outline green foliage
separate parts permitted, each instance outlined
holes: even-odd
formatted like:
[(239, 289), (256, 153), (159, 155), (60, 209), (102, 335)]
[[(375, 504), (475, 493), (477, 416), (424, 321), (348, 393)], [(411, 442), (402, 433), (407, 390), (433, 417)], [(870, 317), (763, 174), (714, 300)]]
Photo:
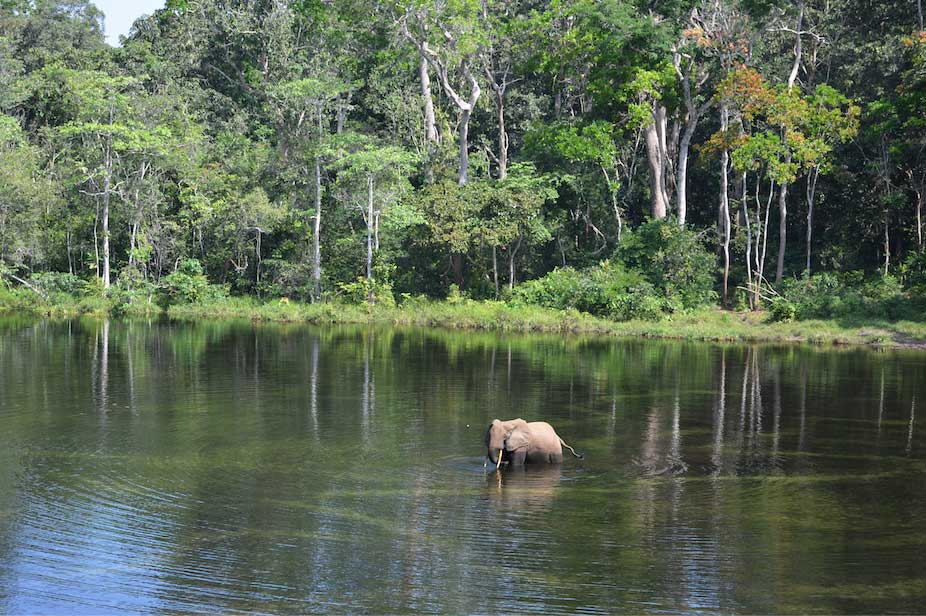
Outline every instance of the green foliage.
[(912, 320), (922, 320), (922, 312), (904, 291), (899, 280), (892, 275), (867, 278), (860, 272), (852, 272), (842, 275), (831, 273), (821, 273), (798, 279), (788, 279), (782, 283), (780, 291), (781, 297), (772, 302), (770, 310), (770, 319), (780, 321), (815, 319), (861, 319), (894, 321), (903, 319)]
[(648, 220), (632, 232), (627, 234), (616, 255), (628, 268), (640, 271), (647, 281), (662, 292), (667, 300), (678, 304), (684, 308), (694, 308), (716, 301), (717, 295), (713, 288), (716, 277), (717, 261), (693, 230), (681, 228), (671, 220)]
[(905, 284), (915, 295), (926, 299), (926, 251), (920, 251), (911, 253), (903, 264), (902, 270)]
[(154, 283), (145, 279), (143, 273), (136, 267), (128, 267), (123, 268), (116, 282), (107, 292), (106, 296), (110, 303), (112, 313), (118, 315), (136, 312), (141, 312), (145, 313), (152, 309), (152, 302), (156, 297), (159, 289)]
[(662, 318), (679, 307), (661, 296), (653, 285), (639, 272), (625, 269), (621, 264), (604, 261), (599, 265), (582, 271), (569, 268), (558, 268), (541, 278), (522, 283), (512, 291), (510, 300), (513, 305), (534, 305), (563, 310), (572, 309), (620, 321), (634, 319), (652, 320)]
[(339, 298), (350, 304), (357, 305), (377, 305), (383, 307), (394, 307), (396, 303), (391, 284), (388, 280), (368, 279), (364, 277), (358, 277), (355, 281), (338, 285), (340, 292)]
[(78, 297), (83, 296), (94, 290), (94, 285), (75, 275), (64, 272), (46, 272), (33, 274), (30, 278), (30, 282), (38, 288), (48, 294), (63, 294)]
[(773, 322), (791, 322), (797, 320), (799, 312), (798, 306), (793, 302), (784, 298), (775, 298), (769, 305), (768, 310), (769, 320)]
[[(312, 263), (316, 200), (320, 203), (321, 298), (369, 295), (355, 280), (366, 268), (366, 238), (374, 237), (373, 268), (395, 267), (387, 276), (378, 269), (368, 286), (441, 298), (452, 280), (460, 284), (458, 303), (496, 295), (505, 282), (541, 277), (515, 291), (527, 301), (621, 318), (675, 313), (714, 302), (719, 266), (708, 240), (715, 229), (720, 166), (706, 156), (689, 158), (687, 232), (670, 223), (648, 222), (650, 168), (642, 132), (665, 112), (665, 134), (657, 134), (671, 203), (684, 137), (701, 154), (731, 154), (730, 195), (740, 216), (734, 229), (731, 283), (746, 284), (745, 233), (751, 233), (752, 258), (775, 251), (778, 218), (772, 209), (782, 181), (790, 183), (785, 267), (803, 266), (796, 237), (810, 237), (814, 267), (877, 272), (890, 245), (889, 268), (906, 286), (901, 298), (891, 288), (819, 281), (806, 306), (791, 296), (770, 307), (780, 318), (895, 309), (926, 294), (918, 226), (926, 188), (926, 34), (913, 32), (909, 3), (806, 4), (803, 71), (791, 89), (783, 83), (793, 57), (792, 8), (761, 2), (651, 2), (585, 0), (404, 2), (239, 2), (170, 0), (165, 8), (139, 20), (120, 49), (104, 45), (101, 13), (87, 0), (12, 2), (0, 11), (0, 260), (11, 274), (32, 278), (41, 291), (83, 310), (147, 310), (154, 280), (167, 281), (154, 295), (175, 308), (223, 294), (206, 281), (221, 282), (239, 294), (306, 299), (314, 294)], [(459, 102), (481, 87), (469, 127), (470, 180), (464, 187), (444, 178), (457, 175)], [(437, 135), (423, 130), (422, 65), (430, 79)], [(99, 281), (105, 236), (115, 283), (104, 296)], [(507, 146), (508, 174), (494, 178), (502, 145)], [(196, 257), (204, 271), (191, 274), (175, 265)], [(729, 111), (727, 131), (715, 132), (720, 108)], [(747, 203), (739, 204), (742, 173), (747, 179)], [(687, 102), (700, 112), (695, 129)], [(484, 313), (511, 316), (494, 305)], [(805, 229), (811, 203), (814, 225)]]
[(220, 300), (226, 295), (222, 288), (210, 284), (203, 271), (201, 263), (195, 259), (188, 259), (181, 262), (176, 271), (164, 277), (159, 287), (159, 303), (165, 309), (176, 304), (190, 304)]

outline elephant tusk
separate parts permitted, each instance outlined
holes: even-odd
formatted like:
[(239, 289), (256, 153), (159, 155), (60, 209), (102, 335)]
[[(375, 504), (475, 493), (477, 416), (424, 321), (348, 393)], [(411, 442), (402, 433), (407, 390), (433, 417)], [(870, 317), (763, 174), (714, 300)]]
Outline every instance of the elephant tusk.
[(496, 469), (499, 470), (501, 462), (502, 462), (503, 449), (500, 449), (497, 461), (497, 465)]

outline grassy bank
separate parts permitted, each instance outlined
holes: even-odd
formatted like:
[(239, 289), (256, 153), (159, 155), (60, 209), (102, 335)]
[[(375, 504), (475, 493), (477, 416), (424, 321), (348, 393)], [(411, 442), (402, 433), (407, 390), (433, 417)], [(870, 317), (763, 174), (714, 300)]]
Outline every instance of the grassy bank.
[(262, 302), (253, 298), (229, 298), (207, 303), (173, 305), (165, 313), (156, 304), (144, 302), (116, 310), (103, 298), (75, 298), (60, 297), (51, 302), (17, 293), (0, 294), (0, 311), (27, 313), (54, 318), (64, 318), (82, 315), (164, 317), (181, 320), (223, 319), (230, 318), (274, 322), (329, 324), (340, 323), (374, 323), (491, 331), (579, 333), (620, 337), (649, 337), (708, 341), (785, 342), (926, 348), (926, 322), (868, 320), (861, 322), (846, 320), (814, 320), (787, 322), (769, 322), (764, 313), (744, 313), (713, 309), (706, 309), (678, 314), (660, 321), (636, 320), (617, 322), (570, 310), (560, 311), (536, 307), (512, 306), (503, 302), (462, 300), (437, 302), (411, 301), (396, 307), (356, 305), (335, 303), (305, 304), (276, 300)]

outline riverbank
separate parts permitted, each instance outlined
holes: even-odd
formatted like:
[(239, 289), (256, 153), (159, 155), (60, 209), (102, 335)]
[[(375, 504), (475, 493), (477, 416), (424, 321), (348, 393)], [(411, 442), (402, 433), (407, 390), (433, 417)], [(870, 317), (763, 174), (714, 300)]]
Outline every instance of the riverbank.
[(68, 318), (78, 316), (123, 316), (157, 318), (165, 317), (176, 320), (243, 319), (268, 322), (331, 324), (356, 324), (373, 323), (490, 331), (586, 334), (619, 337), (643, 337), (724, 342), (799, 342), (816, 344), (859, 345), (882, 347), (926, 348), (926, 322), (819, 320), (784, 322), (770, 322), (765, 313), (737, 312), (711, 308), (675, 315), (660, 321), (637, 320), (617, 322), (570, 310), (560, 311), (528, 306), (512, 306), (504, 302), (463, 300), (451, 301), (410, 301), (395, 307), (357, 305), (336, 303), (304, 304), (283, 300), (259, 301), (253, 298), (228, 298), (212, 303), (175, 305), (164, 311), (152, 302), (116, 310), (104, 300), (97, 298), (58, 302), (14, 301), (16, 296), (0, 295), (0, 311), (27, 313), (53, 318)]

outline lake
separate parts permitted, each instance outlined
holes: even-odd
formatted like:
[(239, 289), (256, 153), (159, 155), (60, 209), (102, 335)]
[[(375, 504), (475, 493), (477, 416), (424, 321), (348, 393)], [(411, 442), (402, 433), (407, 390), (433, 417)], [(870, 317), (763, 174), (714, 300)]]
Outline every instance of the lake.
[[(684, 613), (719, 612), (909, 613), (926, 607), (926, 420), (926, 353), (812, 346), (728, 346), (677, 342), (381, 328), (84, 320), (48, 322), (0, 316), (0, 613), (218, 613), (392, 612)], [(484, 467), (484, 430), (495, 417), (549, 421), (586, 459), (567, 457), (563, 466), (497, 471)]]

